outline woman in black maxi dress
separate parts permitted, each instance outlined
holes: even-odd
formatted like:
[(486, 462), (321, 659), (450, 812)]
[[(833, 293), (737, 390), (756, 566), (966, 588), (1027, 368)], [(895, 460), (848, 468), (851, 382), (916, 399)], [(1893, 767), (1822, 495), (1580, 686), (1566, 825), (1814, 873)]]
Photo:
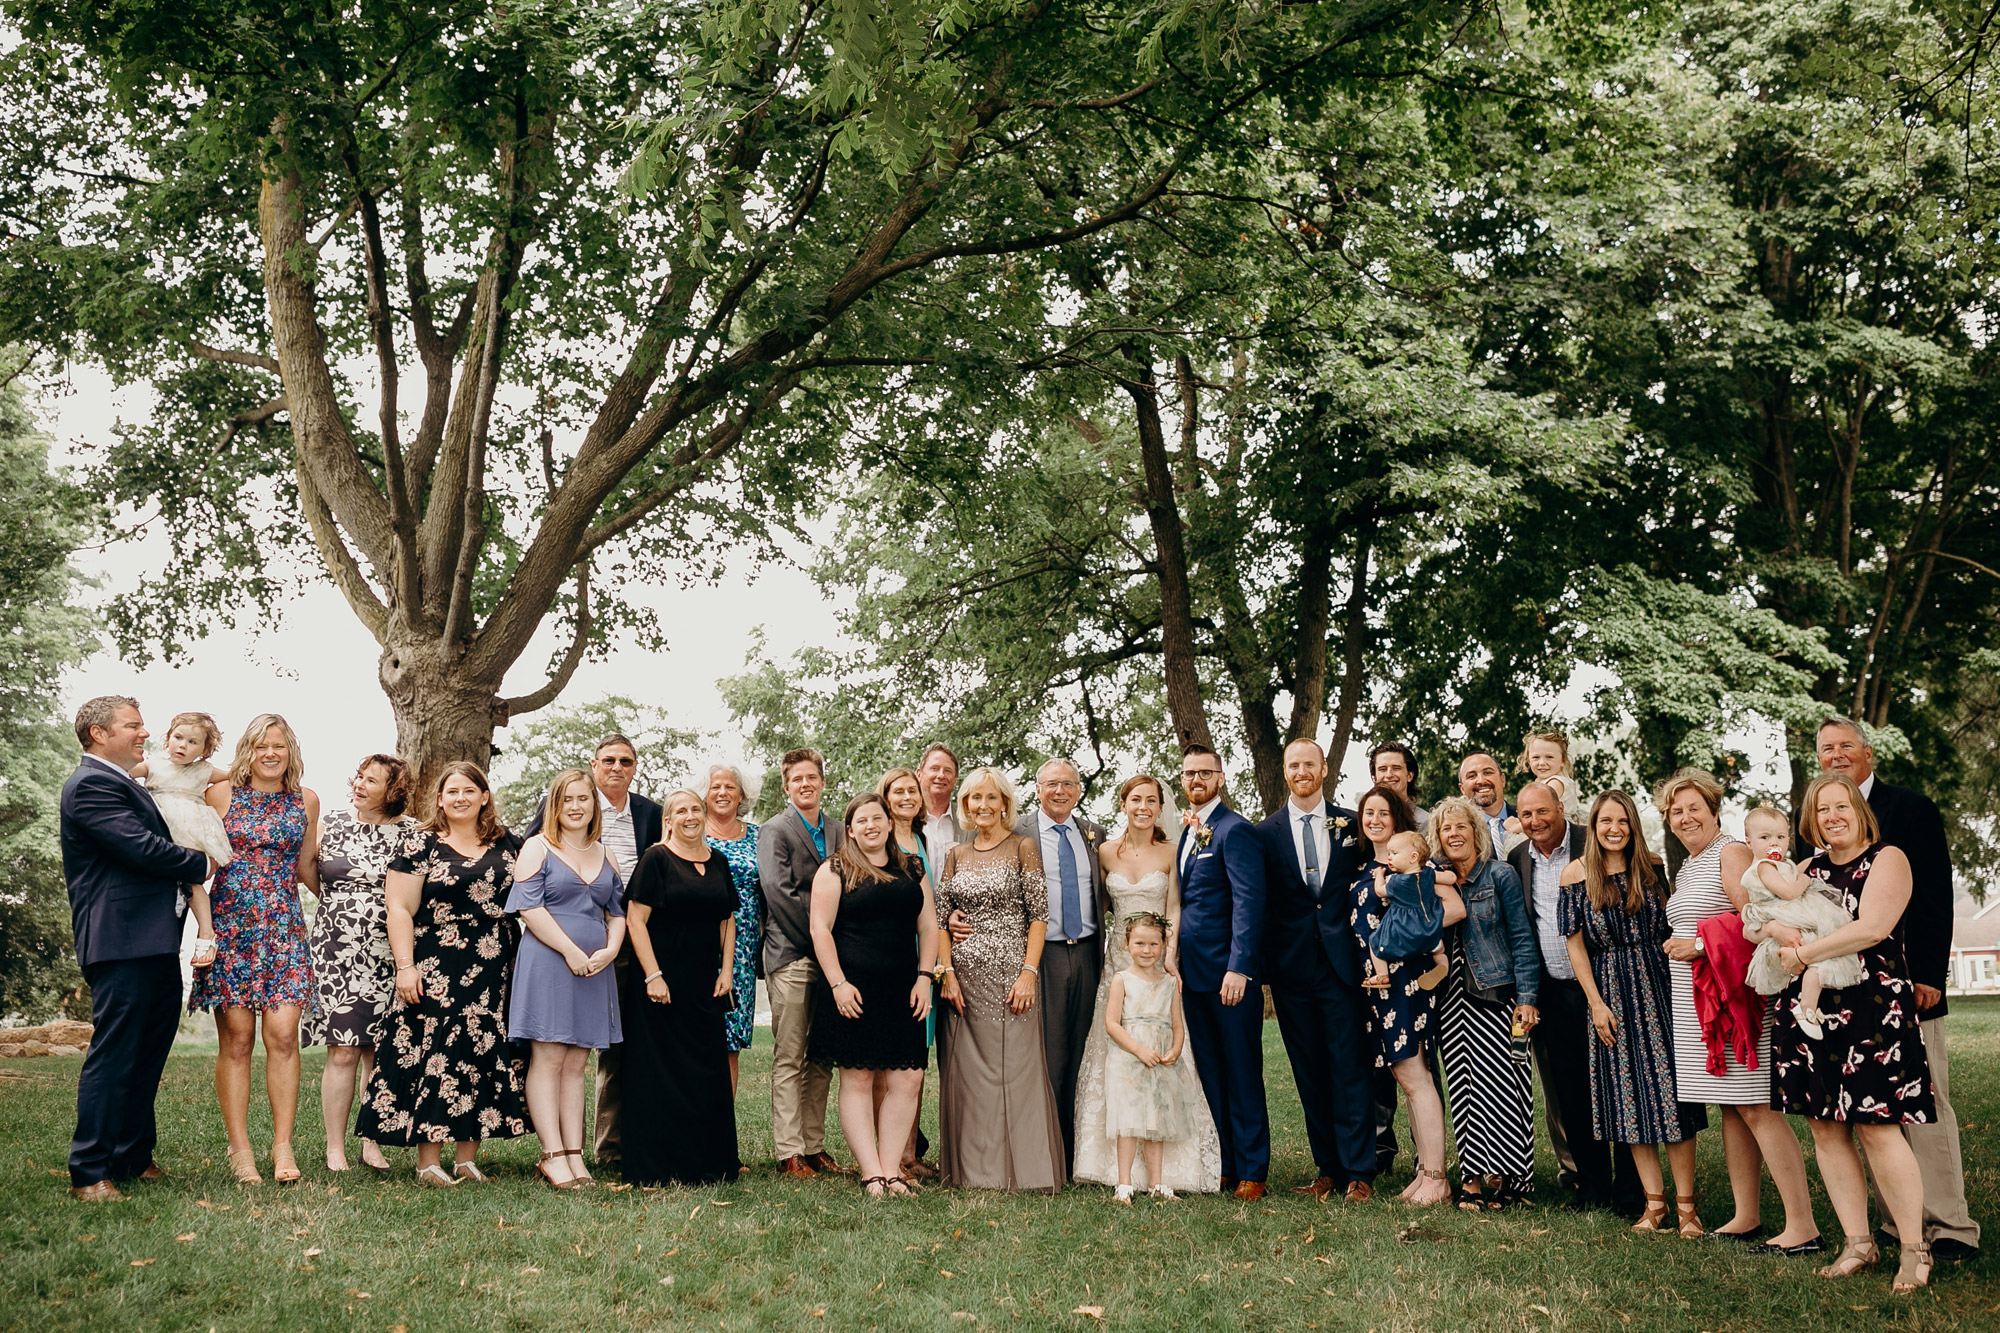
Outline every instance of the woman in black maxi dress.
[(733, 919), (738, 901), (727, 862), (718, 852), (703, 862), (689, 861), (663, 843), (644, 851), (626, 898), (627, 911), (645, 907), (643, 928), (670, 999), (664, 1004), (649, 996), (643, 966), (629, 967), (620, 1006), (625, 1038), (621, 1076), (624, 1123), (623, 1178), (642, 1185), (695, 1184), (736, 1181), (740, 1167), (725, 1027), (730, 998), (713, 994), (719, 978), (730, 981), (720, 942), (719, 923)]

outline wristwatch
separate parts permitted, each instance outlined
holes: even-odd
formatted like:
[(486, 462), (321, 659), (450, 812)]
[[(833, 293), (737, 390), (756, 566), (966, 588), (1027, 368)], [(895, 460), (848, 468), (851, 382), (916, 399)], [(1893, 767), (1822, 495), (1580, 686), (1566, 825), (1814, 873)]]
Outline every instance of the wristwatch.
[(1694, 939), (1694, 947), (1697, 954), (1706, 954), (1705, 940), (1701, 936), (1697, 935)]

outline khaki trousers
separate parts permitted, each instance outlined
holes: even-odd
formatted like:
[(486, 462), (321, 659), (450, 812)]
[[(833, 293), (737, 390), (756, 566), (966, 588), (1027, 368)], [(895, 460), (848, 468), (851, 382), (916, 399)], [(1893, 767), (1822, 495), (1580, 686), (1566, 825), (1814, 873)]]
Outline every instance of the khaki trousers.
[[(1915, 1157), (1923, 1189), (1925, 1240), (1950, 1239), (1977, 1248), (1981, 1232), (1978, 1223), (1970, 1217), (1966, 1199), (1958, 1120), (1949, 1099), (1949, 1060), (1942, 1018), (1923, 1021), (1920, 1025), (1933, 1087), (1937, 1117), (1931, 1124), (1903, 1126), (1903, 1131)], [(1893, 1237), (1897, 1234), (1895, 1223), (1885, 1216), (1881, 1228)]]
[(807, 1157), (824, 1151), (825, 1118), (832, 1070), (806, 1059), (819, 970), (813, 959), (798, 959), (766, 974), (766, 986), (771, 1010), (773, 1049), (771, 1073), (771, 1123), (777, 1159)]

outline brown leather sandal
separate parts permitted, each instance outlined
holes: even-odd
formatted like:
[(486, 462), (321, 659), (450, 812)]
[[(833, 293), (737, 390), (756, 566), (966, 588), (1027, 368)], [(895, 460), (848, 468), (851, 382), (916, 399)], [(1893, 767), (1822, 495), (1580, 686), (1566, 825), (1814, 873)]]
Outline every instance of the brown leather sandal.
[(1646, 1206), (1642, 1215), (1629, 1229), (1636, 1231), (1651, 1232), (1659, 1231), (1668, 1218), (1668, 1211), (1664, 1193), (1645, 1192)]
[(545, 1152), (541, 1154), (536, 1165), (536, 1171), (550, 1187), (559, 1190), (570, 1190), (576, 1187), (575, 1179), (557, 1180), (548, 1169), (547, 1162), (567, 1156), (559, 1150), (552, 1152)]
[(1676, 1199), (1678, 1234), (1682, 1239), (1699, 1239), (1705, 1233), (1698, 1214), (1696, 1199), (1695, 1195), (1681, 1196), (1677, 1194)]

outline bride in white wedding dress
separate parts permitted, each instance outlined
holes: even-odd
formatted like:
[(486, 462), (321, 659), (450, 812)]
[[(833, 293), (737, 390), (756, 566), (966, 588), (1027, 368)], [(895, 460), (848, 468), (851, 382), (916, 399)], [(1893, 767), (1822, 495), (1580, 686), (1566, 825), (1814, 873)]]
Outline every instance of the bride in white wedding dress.
[[(1174, 873), (1174, 841), (1163, 829), (1164, 789), (1159, 780), (1143, 774), (1127, 780), (1118, 796), (1126, 822), (1118, 838), (1107, 839), (1099, 851), (1112, 908), (1105, 932), (1108, 945), (1092, 1023), (1079, 1072), (1075, 1118), (1074, 1180), (1117, 1185), (1117, 1142), (1106, 1133), (1105, 1067), (1109, 1044), (1104, 1025), (1110, 980), (1132, 963), (1124, 943), (1124, 919), (1139, 911), (1161, 914), (1175, 927), (1168, 940), (1167, 970), (1178, 974), (1177, 940), (1180, 908)], [(1142, 1157), (1132, 1165), (1132, 1185), (1141, 1192), (1158, 1182), (1178, 1192), (1216, 1192), (1220, 1186), (1221, 1158), (1218, 1135), (1191, 1058), (1184, 1053), (1174, 1067), (1186, 1082), (1190, 1103), (1196, 1107), (1195, 1134), (1189, 1139), (1166, 1143), (1162, 1166), (1163, 1182), (1148, 1181)]]

